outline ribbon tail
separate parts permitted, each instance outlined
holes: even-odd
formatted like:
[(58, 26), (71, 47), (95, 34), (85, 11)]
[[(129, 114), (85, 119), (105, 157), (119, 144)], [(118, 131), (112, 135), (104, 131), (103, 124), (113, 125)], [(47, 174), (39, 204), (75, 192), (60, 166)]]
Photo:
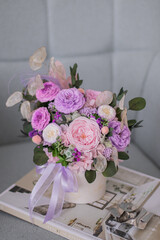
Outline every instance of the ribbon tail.
[(43, 173), (43, 174), (38, 181), (32, 191), (31, 196), (30, 194), (29, 207), (29, 211), (31, 219), (32, 219), (32, 216), (33, 210), (37, 203), (43, 195), (45, 192), (49, 187), (53, 181), (55, 176), (56, 176), (57, 170), (58, 170), (55, 164), (51, 164), (47, 166)]
[(52, 193), (50, 201), (48, 210), (44, 220), (44, 224), (45, 223), (50, 220), (59, 216), (60, 216), (63, 207), (64, 199), (64, 195), (65, 193), (63, 187), (61, 183), (61, 174), (62, 176), (61, 170), (57, 175), (54, 182), (53, 186)]

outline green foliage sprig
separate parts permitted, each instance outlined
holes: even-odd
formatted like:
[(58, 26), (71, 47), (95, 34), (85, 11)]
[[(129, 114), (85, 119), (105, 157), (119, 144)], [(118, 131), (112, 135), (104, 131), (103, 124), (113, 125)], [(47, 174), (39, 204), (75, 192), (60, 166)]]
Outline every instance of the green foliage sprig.
[(72, 84), (69, 84), (70, 89), (71, 88), (75, 87), (78, 88), (82, 85), (83, 81), (84, 80), (80, 80), (79, 75), (79, 73), (77, 73), (77, 68), (78, 66), (76, 62), (73, 67), (74, 68), (70, 67), (70, 71), (71, 79)]

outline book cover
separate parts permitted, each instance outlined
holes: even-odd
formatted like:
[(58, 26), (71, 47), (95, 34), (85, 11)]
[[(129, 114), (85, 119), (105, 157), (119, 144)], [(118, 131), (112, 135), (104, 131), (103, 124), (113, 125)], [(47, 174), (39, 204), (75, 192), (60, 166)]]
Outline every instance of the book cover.
[[(146, 197), (150, 196), (155, 189), (159, 185), (159, 180), (153, 177), (122, 167), (120, 167), (118, 173), (112, 178), (108, 178), (106, 182), (106, 193), (101, 199), (91, 204), (82, 204), (64, 203), (61, 216), (53, 220), (43, 224), (44, 217), (48, 208), (49, 198), (51, 194), (51, 188), (47, 190), (43, 197), (39, 202), (37, 207), (34, 208), (33, 220), (33, 224), (62, 236), (71, 240), (89, 240), (94, 239), (105, 240), (105, 233), (108, 239), (113, 234), (106, 234), (104, 230), (103, 224), (108, 213), (107, 208), (113, 204), (121, 202), (126, 197), (133, 193), (137, 192), (137, 199), (143, 203), (146, 199)], [(17, 182), (11, 186), (0, 195), (0, 209), (21, 219), (31, 222), (28, 210), (28, 205), (30, 193), (38, 180), (39, 177), (36, 173), (35, 169), (34, 169)], [(154, 216), (145, 230), (141, 231), (134, 228), (137, 238), (134, 239), (155, 239), (157, 238), (144, 238), (144, 236), (148, 236), (148, 231), (151, 237), (155, 234), (160, 234), (160, 220), (159, 216)], [(145, 192), (141, 194), (144, 189), (143, 184), (145, 187)], [(119, 238), (114, 239), (122, 239), (120, 235)], [(154, 224), (154, 232), (152, 230)], [(135, 189), (142, 189), (138, 191)]]

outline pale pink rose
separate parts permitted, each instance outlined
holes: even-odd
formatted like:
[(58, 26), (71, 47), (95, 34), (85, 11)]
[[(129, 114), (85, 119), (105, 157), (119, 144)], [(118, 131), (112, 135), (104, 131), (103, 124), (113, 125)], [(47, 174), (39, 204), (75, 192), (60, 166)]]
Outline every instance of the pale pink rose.
[(48, 152), (48, 150), (49, 149), (45, 148), (43, 150), (46, 154), (48, 158), (48, 163), (55, 163), (60, 160), (59, 159), (58, 157), (53, 157), (52, 152)]
[(96, 101), (96, 107), (98, 107), (102, 105), (108, 105), (112, 102), (113, 98), (113, 93), (109, 91), (106, 91), (102, 92), (97, 96)]
[(62, 131), (61, 134), (62, 143), (63, 143), (65, 147), (67, 147), (71, 144), (70, 143), (67, 137), (67, 133), (68, 125), (66, 124), (61, 124), (60, 126)]
[(69, 168), (73, 171), (78, 172), (76, 173), (81, 172), (85, 172), (87, 170), (91, 170), (92, 164), (93, 162), (92, 157), (92, 153), (90, 152), (86, 153), (84, 153), (81, 158), (81, 160), (76, 162), (71, 162), (73, 163), (69, 164)]
[(87, 152), (91, 151), (97, 147), (100, 141), (100, 138), (101, 134), (99, 126), (97, 123), (94, 119), (89, 119), (85, 117), (79, 117), (70, 123), (70, 124), (67, 130), (67, 137), (70, 143), (76, 147), (80, 152)]
[(102, 92), (98, 91), (92, 90), (89, 89), (85, 91), (85, 95), (86, 99), (85, 107), (96, 107), (96, 100), (97, 96)]

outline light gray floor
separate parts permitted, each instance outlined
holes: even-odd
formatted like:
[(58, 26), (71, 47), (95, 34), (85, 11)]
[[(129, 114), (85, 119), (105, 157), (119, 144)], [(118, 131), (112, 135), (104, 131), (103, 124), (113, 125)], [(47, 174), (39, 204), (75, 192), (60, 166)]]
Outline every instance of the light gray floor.
[[(5, 146), (0, 146), (0, 161), (1, 165), (0, 170), (0, 192), (4, 191), (8, 187), (22, 177), (35, 166), (32, 161), (34, 145), (30, 142), (26, 142), (22, 143)], [(0, 240), (37, 240), (41, 239), (46, 240), (50, 240), (52, 239), (57, 240), (61, 240), (65, 238), (63, 238), (52, 233), (35, 226), (31, 224), (14, 217), (1, 211), (0, 212)], [(130, 160), (126, 161), (122, 164), (133, 169), (149, 174), (156, 177), (160, 177), (160, 170), (146, 157), (142, 153), (135, 145), (131, 144), (130, 149)]]

